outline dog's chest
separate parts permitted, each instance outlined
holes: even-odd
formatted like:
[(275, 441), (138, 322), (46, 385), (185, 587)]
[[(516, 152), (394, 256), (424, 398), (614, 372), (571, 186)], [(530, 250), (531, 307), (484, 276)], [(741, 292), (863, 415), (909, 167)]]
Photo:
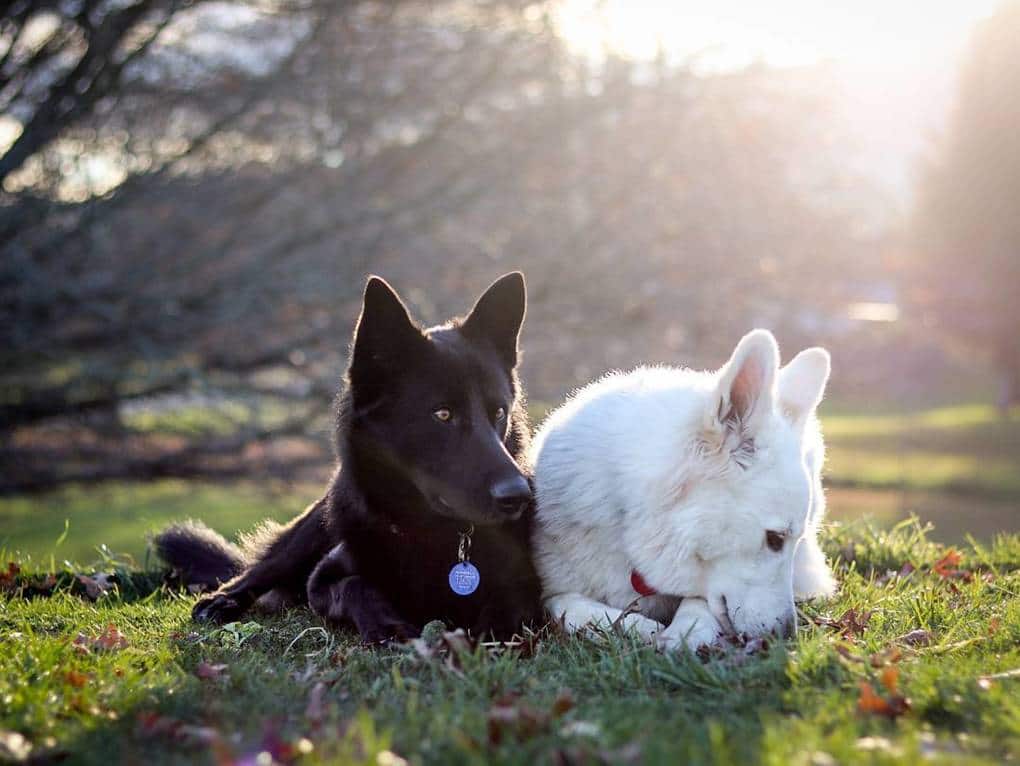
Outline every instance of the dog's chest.
[[(478, 572), (477, 585), (471, 593), (458, 593), (451, 582), (451, 570), (460, 565), (459, 549), (460, 537), (456, 530), (391, 528), (374, 530), (356, 538), (354, 552), (360, 574), (366, 575), (387, 597), (401, 614), (417, 622), (439, 619), (470, 628), (486, 605), (505, 597), (508, 586), (512, 589), (514, 580), (522, 577), (519, 563), (526, 551), (511, 537), (475, 533), (467, 559)], [(460, 580), (459, 590), (466, 590)]]

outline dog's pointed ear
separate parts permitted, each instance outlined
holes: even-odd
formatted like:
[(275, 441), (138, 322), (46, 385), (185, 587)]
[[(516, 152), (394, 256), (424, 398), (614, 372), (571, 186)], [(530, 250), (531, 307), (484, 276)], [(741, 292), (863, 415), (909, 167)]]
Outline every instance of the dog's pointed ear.
[(424, 337), (419, 327), (415, 324), (397, 293), (383, 278), (372, 275), (366, 285), (361, 312), (355, 330), (351, 360), (351, 371), (376, 365), (389, 356), (398, 357), (423, 341)]
[(798, 354), (784, 367), (779, 371), (779, 404), (785, 414), (795, 424), (802, 424), (822, 401), (832, 364), (829, 357), (829, 352), (822, 348), (815, 347), (806, 349)]
[(729, 360), (720, 372), (715, 394), (712, 404), (716, 424), (724, 429), (739, 430), (743, 435), (754, 437), (775, 407), (775, 382), (779, 359), (779, 350), (774, 336), (766, 330), (757, 329), (749, 333), (741, 339)]
[(519, 335), (526, 311), (526, 287), (523, 273), (516, 271), (502, 276), (490, 285), (477, 301), (461, 326), (462, 333), (471, 340), (491, 344), (504, 362), (510, 369), (517, 364)]

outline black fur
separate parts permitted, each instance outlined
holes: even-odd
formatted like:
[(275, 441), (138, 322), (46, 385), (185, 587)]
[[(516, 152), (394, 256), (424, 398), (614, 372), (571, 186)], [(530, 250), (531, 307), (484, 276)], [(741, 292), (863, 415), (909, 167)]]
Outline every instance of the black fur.
[[(234, 621), (266, 593), (289, 602), (307, 601), (315, 612), (335, 624), (353, 624), (368, 642), (415, 636), (426, 622), (435, 619), (503, 639), (541, 620), (540, 584), (531, 559), (529, 538), (534, 511), (521, 463), (530, 433), (521, 388), (516, 374), (518, 333), (525, 313), (524, 277), (514, 272), (493, 283), (466, 318), (424, 332), (415, 325), (394, 290), (375, 276), (368, 281), (343, 388), (337, 402), (336, 445), (340, 464), (324, 496), (293, 521), (264, 540), (243, 570), (194, 607), (195, 620)], [(208, 582), (236, 570), (238, 551), (203, 527), (176, 526), (156, 537), (157, 551), (182, 574)], [(459, 536), (474, 525), (470, 558), (482, 575), (478, 589), (468, 597), (455, 594), (448, 585), (448, 573), (457, 560)], [(450, 419), (435, 416), (438, 410), (449, 410)]]
[(245, 562), (240, 550), (200, 521), (191, 520), (173, 524), (154, 537), (153, 542), (157, 553), (164, 560), (173, 564), (178, 577), (187, 583), (202, 585), (208, 588), (215, 588), (237, 575), (243, 570)]

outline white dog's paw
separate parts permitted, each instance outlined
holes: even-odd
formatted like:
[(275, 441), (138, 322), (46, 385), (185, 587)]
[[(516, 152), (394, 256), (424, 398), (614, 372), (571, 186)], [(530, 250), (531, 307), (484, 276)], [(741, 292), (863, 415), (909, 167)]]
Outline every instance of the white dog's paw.
[(640, 637), (647, 641), (653, 641), (663, 630), (663, 625), (656, 621), (638, 614), (632, 614), (624, 615), (619, 623), (623, 630), (636, 632)]
[(661, 631), (656, 638), (656, 646), (663, 651), (673, 651), (684, 649), (695, 651), (700, 647), (716, 643), (723, 634), (722, 628), (705, 603), (699, 599), (685, 599), (668, 627)]

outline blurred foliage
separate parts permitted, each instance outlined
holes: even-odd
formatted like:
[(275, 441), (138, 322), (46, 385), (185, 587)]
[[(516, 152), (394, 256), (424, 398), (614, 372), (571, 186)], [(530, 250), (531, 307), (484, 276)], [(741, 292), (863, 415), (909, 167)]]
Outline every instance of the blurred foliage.
[(917, 250), (914, 268), (919, 302), (938, 321), (939, 329), (989, 353), (1001, 374), (1000, 407), (1020, 403), (1020, 317), (1016, 304), (1016, 289), (1020, 279), (1020, 73), (1017, 42), (1020, 37), (1020, 2), (1009, 0), (975, 29), (960, 78), (957, 103), (950, 127), (923, 176), (914, 223)]
[(763, 67), (708, 74), (686, 65), (574, 57), (556, 34), (553, 2), (241, 0), (32, 3), (21, 0), (0, 10), (0, 492), (117, 478), (284, 476), (328, 463), (329, 403), (338, 383), (366, 272), (391, 278), (426, 324), (463, 311), (479, 289), (505, 270), (522, 267), (529, 279), (529, 316), (524, 335), (524, 378), (533, 399), (550, 402), (608, 368), (655, 361), (715, 367), (749, 326), (770, 326), (789, 351), (820, 342), (836, 351), (834, 388), (919, 407), (962, 363), (913, 316), (879, 328), (848, 319), (847, 305), (859, 301), (896, 302), (899, 277), (888, 257), (893, 244), (868, 207), (869, 185), (846, 169), (846, 146), (830, 112), (829, 84), (819, 72)]

